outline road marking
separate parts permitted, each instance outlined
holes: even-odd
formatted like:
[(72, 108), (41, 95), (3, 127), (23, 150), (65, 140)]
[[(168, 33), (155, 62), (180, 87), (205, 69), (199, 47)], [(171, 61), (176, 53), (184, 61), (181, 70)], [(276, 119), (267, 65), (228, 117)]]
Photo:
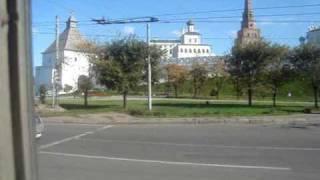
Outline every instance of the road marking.
[(271, 147), (265, 146), (237, 146), (219, 145), (215, 145), (195, 144), (183, 144), (175, 143), (161, 142), (141, 141), (130, 141), (112, 140), (108, 140), (85, 138), (81, 139), (84, 140), (86, 140), (100, 142), (117, 143), (136, 144), (141, 144), (160, 145), (177, 146), (196, 147), (200, 147), (217, 148), (242, 149), (246, 149), (265, 150), (272, 150), (291, 151), (320, 151), (320, 148), (309, 148), (289, 147), (283, 147), (269, 146)]
[(84, 126), (89, 127), (87, 126), (91, 127), (89, 126), (94, 127), (100, 127), (103, 125), (99, 124), (101, 125), (97, 124), (93, 124), (79, 123), (66, 123), (60, 122), (62, 123), (57, 122), (57, 123), (50, 122), (46, 122), (46, 120), (44, 120), (45, 125), (48, 126)]
[(113, 127), (112, 125), (107, 125), (109, 126), (105, 126), (101, 128), (99, 128), (94, 131), (90, 131), (77, 135), (73, 136), (57, 141), (44, 145), (42, 145), (38, 148), (41, 150), (46, 149), (50, 147), (52, 147), (56, 145), (60, 144), (74, 140), (79, 139), (82, 137), (93, 134), (100, 131)]
[(71, 154), (65, 153), (51, 152), (41, 151), (40, 154), (52, 155), (56, 156), (73, 157), (81, 158), (96, 159), (110, 160), (117, 161), (123, 161), (141, 163), (150, 163), (159, 164), (172, 165), (189, 166), (210, 167), (234, 168), (241, 169), (256, 169), (273, 170), (286, 171), (290, 171), (291, 169), (292, 168), (285, 167), (281, 167), (261, 166), (252, 166), (240, 165), (220, 164), (210, 164), (202, 163), (182, 162), (167, 161), (153, 160), (134, 159), (128, 158), (119, 158), (115, 157), (99, 156), (88, 155), (78, 154)]

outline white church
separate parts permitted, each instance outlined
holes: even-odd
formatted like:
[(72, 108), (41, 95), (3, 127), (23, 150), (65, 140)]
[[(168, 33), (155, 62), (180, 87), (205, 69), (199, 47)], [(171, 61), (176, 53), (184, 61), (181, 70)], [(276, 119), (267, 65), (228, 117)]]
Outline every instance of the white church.
[(151, 40), (151, 44), (154, 45), (159, 46), (161, 49), (166, 50), (166, 58), (187, 58), (202, 57), (206, 57), (214, 55), (211, 49), (211, 46), (202, 42), (202, 38), (200, 33), (195, 29), (195, 25), (191, 19), (187, 23), (187, 28), (183, 30), (181, 37), (177, 40)]
[[(78, 77), (82, 75), (89, 75), (90, 66), (89, 57), (86, 53), (81, 50), (80, 45), (86, 41), (81, 35), (77, 27), (77, 23), (76, 19), (72, 16), (70, 16), (66, 23), (66, 27), (64, 31), (59, 35), (59, 59), (61, 62), (61, 71), (59, 72), (60, 80), (60, 85), (63, 90), (66, 86), (70, 86), (73, 88), (70, 91), (77, 89), (77, 85)], [(49, 92), (52, 87), (52, 82), (53, 68), (56, 63), (56, 40), (42, 53), (42, 65), (37, 67), (36, 68), (35, 84), (36, 92), (38, 91), (41, 85), (45, 85)], [(64, 91), (62, 90), (60, 93)]]

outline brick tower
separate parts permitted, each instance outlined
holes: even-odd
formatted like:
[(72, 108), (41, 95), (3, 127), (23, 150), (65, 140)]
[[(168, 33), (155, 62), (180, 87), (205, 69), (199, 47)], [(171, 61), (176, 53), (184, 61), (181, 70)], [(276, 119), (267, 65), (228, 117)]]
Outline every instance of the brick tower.
[(260, 29), (257, 28), (256, 23), (254, 18), (254, 14), (253, 9), (252, 0), (245, 0), (245, 9), (243, 14), (243, 18), (241, 26), (241, 30), (238, 32), (238, 36), (236, 42), (237, 43), (241, 43), (239, 44), (243, 45), (257, 41), (261, 39), (260, 33)]

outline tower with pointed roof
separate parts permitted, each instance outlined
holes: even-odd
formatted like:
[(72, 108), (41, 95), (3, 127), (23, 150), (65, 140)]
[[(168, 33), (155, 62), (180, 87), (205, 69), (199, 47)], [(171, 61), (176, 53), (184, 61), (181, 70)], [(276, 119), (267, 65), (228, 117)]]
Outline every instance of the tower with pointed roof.
[[(63, 88), (67, 86), (71, 86), (75, 90), (77, 89), (77, 85), (78, 77), (82, 75), (89, 75), (90, 64), (88, 54), (85, 53), (81, 47), (81, 44), (84, 44), (86, 41), (81, 34), (77, 27), (77, 21), (74, 16), (70, 16), (66, 22), (66, 26), (63, 32), (59, 36), (59, 60), (61, 64), (60, 74), (61, 82), (60, 86)], [(35, 80), (37, 90), (41, 85), (45, 85), (49, 90), (52, 85), (52, 74), (53, 68), (56, 62), (56, 57), (55, 59), (57, 49), (56, 46), (56, 40), (42, 53), (42, 65), (37, 67), (36, 68), (36, 75)]]
[(241, 29), (238, 33), (238, 37), (237, 38), (236, 43), (243, 45), (257, 41), (261, 39), (260, 31), (261, 30), (257, 28), (256, 23), (254, 17), (253, 7), (253, 3), (252, 0), (245, 0), (245, 8), (243, 13), (243, 17), (241, 25)]

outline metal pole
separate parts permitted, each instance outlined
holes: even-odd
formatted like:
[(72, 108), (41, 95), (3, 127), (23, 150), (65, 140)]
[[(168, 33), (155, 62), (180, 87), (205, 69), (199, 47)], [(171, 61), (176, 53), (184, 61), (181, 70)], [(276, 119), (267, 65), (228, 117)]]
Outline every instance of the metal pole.
[(52, 106), (53, 108), (56, 107), (57, 91), (57, 89), (56, 84), (57, 84), (56, 80), (56, 76), (58, 72), (57, 65), (59, 62), (59, 18), (60, 17), (56, 16), (56, 47), (56, 57), (55, 61), (51, 61), (53, 62), (52, 65), (53, 70), (52, 77)]
[(149, 111), (152, 111), (152, 79), (151, 66), (150, 49), (150, 25), (151, 24), (147, 23), (147, 37), (148, 53), (147, 61), (148, 63), (148, 107)]

